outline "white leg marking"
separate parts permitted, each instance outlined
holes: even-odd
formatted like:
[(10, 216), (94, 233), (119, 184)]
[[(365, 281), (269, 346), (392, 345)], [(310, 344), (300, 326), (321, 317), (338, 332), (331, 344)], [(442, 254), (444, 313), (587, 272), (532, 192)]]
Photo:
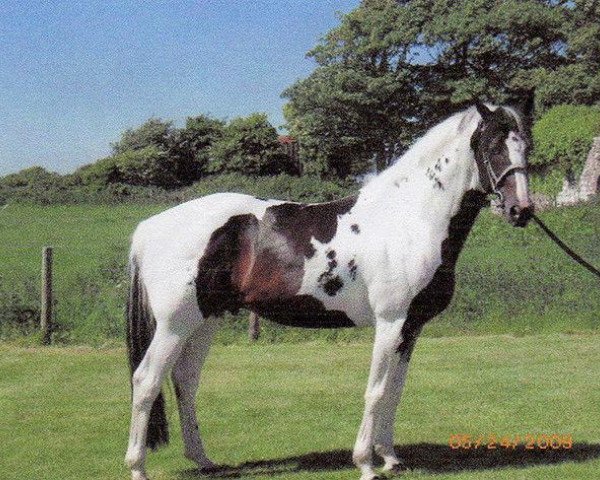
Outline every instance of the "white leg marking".
[(195, 396), (199, 385), (201, 370), (207, 355), (214, 335), (219, 325), (219, 320), (211, 318), (206, 320), (193, 334), (188, 340), (182, 352), (173, 369), (172, 376), (177, 395), (178, 407), (186, 457), (198, 464), (200, 469), (210, 469), (216, 466), (206, 455), (200, 435), (196, 414)]
[(365, 408), (363, 418), (353, 451), (353, 461), (361, 471), (361, 480), (371, 480), (378, 477), (373, 468), (373, 452), (377, 427), (381, 421), (381, 417), (390, 406), (386, 399), (390, 395), (389, 391), (393, 384), (395, 370), (397, 369), (399, 356), (396, 349), (401, 339), (399, 334), (406, 318), (402, 318), (395, 321), (377, 320), (374, 346), (371, 367), (365, 397)]
[(151, 407), (161, 388), (164, 379), (179, 355), (190, 331), (182, 329), (177, 333), (170, 331), (159, 322), (152, 341), (142, 361), (133, 376), (132, 415), (129, 442), (125, 462), (131, 468), (132, 480), (146, 480), (144, 466), (146, 451), (146, 436)]
[(392, 380), (385, 399), (385, 407), (382, 414), (376, 431), (375, 446), (374, 445), (375, 452), (383, 458), (384, 462), (383, 470), (391, 472), (401, 469), (403, 465), (401, 460), (397, 456), (394, 449), (394, 428), (397, 409), (406, 379), (410, 355), (414, 346), (414, 342), (410, 345), (403, 346), (407, 349), (398, 353), (398, 360), (391, 375)]

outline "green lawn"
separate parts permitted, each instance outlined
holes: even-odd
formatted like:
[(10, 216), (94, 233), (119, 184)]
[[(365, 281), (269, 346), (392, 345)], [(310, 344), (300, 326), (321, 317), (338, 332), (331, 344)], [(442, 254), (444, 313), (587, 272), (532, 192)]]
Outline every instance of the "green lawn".
[[(597, 479), (600, 469), (600, 334), (576, 335), (552, 334), (520, 337), (502, 336), (422, 338), (415, 353), (396, 429), (398, 446), (411, 470), (402, 478), (501, 479)], [(358, 479), (349, 459), (359, 421), (370, 353), (368, 342), (344, 344), (319, 343), (216, 346), (209, 357), (199, 400), (199, 416), (208, 452), (216, 462), (230, 466), (220, 473), (222, 478), (283, 479)], [(129, 384), (124, 351), (81, 348), (21, 348), (0, 343), (0, 479), (127, 479), (128, 473), (123, 464), (129, 418)], [(571, 450), (549, 451), (508, 450), (455, 452), (446, 445), (451, 433), (512, 435), (535, 434), (572, 434), (575, 444)], [(183, 455), (172, 392), (168, 394), (169, 413), (173, 426), (172, 445), (150, 456), (148, 468), (153, 480), (189, 480), (199, 478)]]

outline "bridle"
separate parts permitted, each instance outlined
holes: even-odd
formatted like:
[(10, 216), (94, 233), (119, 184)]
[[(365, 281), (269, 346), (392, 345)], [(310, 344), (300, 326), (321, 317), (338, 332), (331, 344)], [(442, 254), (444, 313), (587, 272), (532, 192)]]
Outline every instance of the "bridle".
[(487, 178), (488, 188), (485, 189), (487, 193), (498, 195), (501, 204), (504, 204), (504, 196), (500, 190), (502, 184), (510, 174), (520, 171), (527, 173), (527, 166), (523, 156), (523, 161), (517, 164), (513, 164), (508, 157), (508, 164), (498, 173), (493, 169), (490, 152), (484, 151), (482, 156), (479, 154), (478, 141), (477, 145), (473, 145), (473, 149), (475, 153), (476, 161), (481, 177), (481, 168), (483, 165)]
[(502, 204), (504, 203), (504, 196), (499, 188), (507, 177), (514, 172), (520, 171), (527, 173), (526, 165), (520, 165), (511, 163), (498, 174), (495, 173), (489, 158), (485, 158), (483, 162), (491, 189), (489, 193), (493, 193), (499, 197)]

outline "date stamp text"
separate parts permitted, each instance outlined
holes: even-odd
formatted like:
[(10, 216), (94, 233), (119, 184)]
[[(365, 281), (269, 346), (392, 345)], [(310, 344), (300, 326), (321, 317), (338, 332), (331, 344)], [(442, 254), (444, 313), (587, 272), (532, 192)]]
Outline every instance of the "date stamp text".
[(571, 449), (573, 446), (572, 434), (533, 434), (529, 433), (521, 435), (505, 435), (487, 434), (475, 435), (458, 433), (456, 434), (450, 434), (448, 444), (451, 449), (456, 450), (484, 449), (491, 450), (501, 449), (512, 450), (520, 449), (531, 450), (550, 450)]

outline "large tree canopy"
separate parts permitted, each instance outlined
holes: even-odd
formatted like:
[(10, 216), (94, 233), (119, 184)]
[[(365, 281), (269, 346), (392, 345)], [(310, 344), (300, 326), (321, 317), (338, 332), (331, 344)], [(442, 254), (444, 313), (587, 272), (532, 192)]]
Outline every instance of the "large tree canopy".
[(129, 151), (140, 150), (152, 146), (164, 151), (168, 150), (171, 142), (171, 137), (174, 131), (173, 122), (152, 117), (140, 126), (134, 129), (129, 129), (122, 133), (121, 138), (118, 142), (112, 144), (113, 152), (118, 155)]
[(419, 133), (442, 118), (479, 98), (501, 103), (516, 101), (535, 88), (537, 108), (541, 111), (560, 103), (594, 104), (600, 97), (600, 6), (594, 1), (492, 0), (363, 0), (358, 8), (341, 18), (340, 25), (330, 31), (308, 55), (316, 60), (318, 66), (308, 78), (298, 81), (283, 93), (290, 100), (285, 111), (291, 133), (301, 139), (304, 167), (325, 174), (346, 175), (365, 171), (375, 157), (377, 169), (381, 169)]

